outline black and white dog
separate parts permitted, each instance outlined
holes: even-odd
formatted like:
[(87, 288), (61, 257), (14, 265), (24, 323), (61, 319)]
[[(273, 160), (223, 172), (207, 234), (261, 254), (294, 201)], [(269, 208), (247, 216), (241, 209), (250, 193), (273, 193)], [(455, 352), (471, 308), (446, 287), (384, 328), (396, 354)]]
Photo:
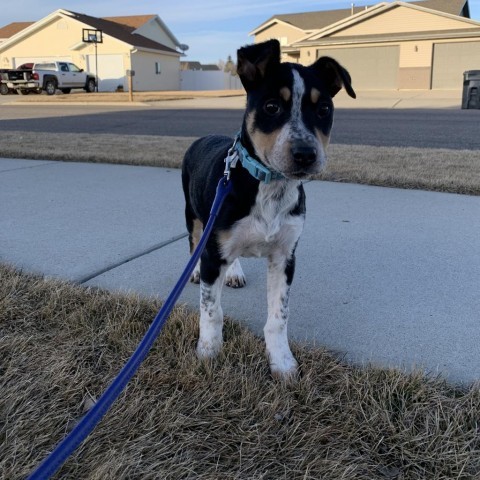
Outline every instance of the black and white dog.
[[(296, 374), (298, 365), (289, 348), (287, 330), (289, 292), (294, 273), (296, 246), (303, 228), (305, 213), (305, 194), (301, 181), (321, 171), (326, 161), (326, 150), (333, 121), (333, 98), (343, 86), (351, 97), (355, 98), (349, 73), (332, 58), (322, 57), (309, 67), (280, 61), (280, 45), (276, 39), (238, 49), (238, 74), (247, 92), (247, 105), (242, 127), (234, 148), (240, 160), (231, 171), (232, 191), (227, 197), (217, 219), (211, 236), (191, 281), (200, 282), (200, 335), (196, 352), (201, 359), (213, 357), (221, 350), (222, 342), (223, 313), (220, 302), (222, 286), (241, 287), (245, 285), (245, 278), (238, 257), (243, 256), (268, 257), (267, 287), (268, 295), (268, 316), (264, 331), (267, 351), (273, 375), (286, 379)], [(191, 252), (197, 245), (214, 199), (217, 185), (224, 172), (226, 155), (235, 139), (211, 134), (194, 142), (185, 155), (182, 170), (182, 180), (186, 203), (185, 213)]]

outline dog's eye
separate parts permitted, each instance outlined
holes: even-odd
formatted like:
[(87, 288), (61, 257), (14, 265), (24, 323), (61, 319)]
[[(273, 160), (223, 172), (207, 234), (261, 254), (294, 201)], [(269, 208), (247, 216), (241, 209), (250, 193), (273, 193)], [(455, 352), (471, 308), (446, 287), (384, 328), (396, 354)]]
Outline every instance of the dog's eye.
[(320, 118), (324, 118), (331, 114), (331, 107), (329, 104), (325, 103), (321, 103), (317, 108), (317, 114)]
[(273, 116), (278, 115), (281, 111), (281, 107), (280, 103), (276, 100), (269, 100), (265, 103), (264, 108), (264, 110), (268, 115)]

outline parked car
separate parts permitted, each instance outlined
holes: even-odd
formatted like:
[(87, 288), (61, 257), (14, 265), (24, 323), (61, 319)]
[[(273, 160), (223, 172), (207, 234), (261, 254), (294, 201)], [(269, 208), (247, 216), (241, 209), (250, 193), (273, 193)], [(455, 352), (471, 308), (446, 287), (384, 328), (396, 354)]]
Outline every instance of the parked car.
[[(68, 95), (73, 88), (83, 89), (88, 92), (94, 92), (96, 88), (96, 81), (94, 75), (81, 69), (74, 64), (69, 62), (45, 62), (33, 64), (32, 70), (24, 70), (24, 72), (31, 72), (30, 76), (27, 80), (26, 76), (22, 81), (7, 81), (7, 87), (16, 89), (20, 93), (24, 93), (45, 91), (49, 95), (54, 95), (57, 89)], [(24, 64), (25, 68), (31, 64)]]

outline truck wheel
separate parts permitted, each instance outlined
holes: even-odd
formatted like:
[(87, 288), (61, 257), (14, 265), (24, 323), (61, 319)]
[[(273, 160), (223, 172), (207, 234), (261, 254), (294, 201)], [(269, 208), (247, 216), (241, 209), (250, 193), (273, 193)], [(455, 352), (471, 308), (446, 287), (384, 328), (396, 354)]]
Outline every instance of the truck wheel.
[(5, 83), (1, 83), (0, 86), (0, 94), (3, 95), (7, 95), (9, 92), (9, 90), (6, 84)]
[(65, 94), (69, 94), (71, 92), (71, 88), (62, 88), (61, 91)]
[(86, 92), (91, 93), (95, 92), (95, 86), (96, 88), (95, 80), (93, 79), (88, 79), (85, 88)]
[(57, 85), (55, 80), (49, 80), (45, 82), (45, 84), (44, 88), (48, 96), (49, 95), (53, 95), (55, 94)]

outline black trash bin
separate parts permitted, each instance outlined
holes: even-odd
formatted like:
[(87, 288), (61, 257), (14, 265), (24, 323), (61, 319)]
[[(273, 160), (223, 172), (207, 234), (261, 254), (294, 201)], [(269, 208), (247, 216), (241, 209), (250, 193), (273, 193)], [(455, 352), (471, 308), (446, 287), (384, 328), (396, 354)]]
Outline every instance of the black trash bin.
[(462, 99), (462, 109), (480, 109), (480, 70), (473, 70), (464, 72), (463, 94)]

